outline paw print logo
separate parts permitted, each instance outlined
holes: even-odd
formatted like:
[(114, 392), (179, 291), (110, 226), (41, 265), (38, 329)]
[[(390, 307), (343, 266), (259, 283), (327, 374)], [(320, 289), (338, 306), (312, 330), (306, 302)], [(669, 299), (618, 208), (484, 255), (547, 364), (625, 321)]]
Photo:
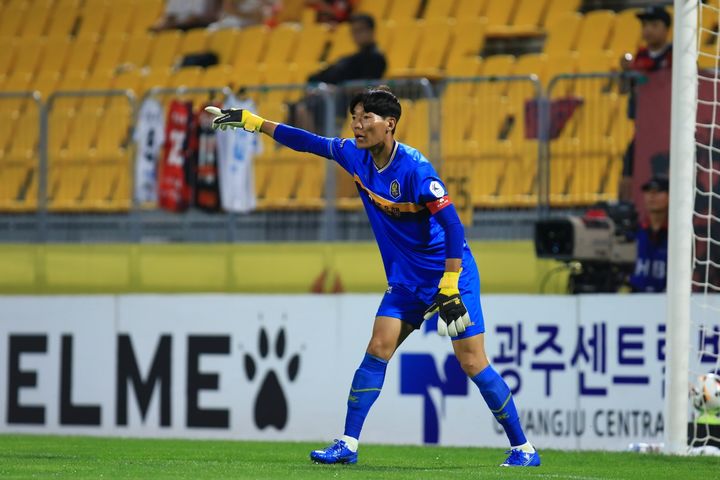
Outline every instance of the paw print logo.
[(296, 353), (288, 360), (282, 375), (270, 368), (265, 371), (264, 376), (258, 373), (259, 367), (273, 353), (277, 359), (284, 361), (286, 350), (285, 328), (280, 329), (275, 337), (274, 348), (271, 348), (269, 337), (265, 329), (261, 327), (258, 342), (258, 359), (254, 358), (249, 354), (244, 355), (244, 364), (246, 376), (249, 381), (262, 377), (254, 406), (254, 417), (256, 426), (262, 430), (271, 425), (281, 431), (285, 426), (288, 418), (288, 403), (280, 380), (280, 376), (285, 376), (289, 382), (294, 382), (299, 372), (300, 356)]

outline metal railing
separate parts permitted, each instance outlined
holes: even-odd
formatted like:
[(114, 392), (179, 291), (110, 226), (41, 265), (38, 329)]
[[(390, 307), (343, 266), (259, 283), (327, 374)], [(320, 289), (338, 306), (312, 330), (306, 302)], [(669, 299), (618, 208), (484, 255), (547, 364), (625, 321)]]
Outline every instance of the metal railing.
[[(242, 94), (255, 102), (259, 115), (282, 122), (288, 122), (326, 136), (350, 136), (347, 107), (351, 95), (359, 89), (386, 83), (400, 99), (404, 112), (397, 128), (397, 138), (426, 154), (444, 178), (468, 227), (478, 218), (492, 218), (491, 225), (522, 223), (521, 232), (529, 232), (532, 220), (552, 209), (586, 205), (598, 200), (614, 198), (619, 160), (633, 127), (626, 118), (626, 98), (619, 89), (621, 74), (557, 75), (545, 90), (535, 75), (449, 78), (433, 83), (425, 79), (358, 81), (339, 86), (317, 85), (283, 85), (246, 87)], [(0, 93), (0, 110), (25, 117), (24, 129), (14, 129), (28, 138), (0, 144), (0, 212), (32, 212), (25, 215), (0, 215), (0, 230), (31, 225), (40, 233), (32, 238), (49, 239), (76, 221), (101, 231), (111, 224), (121, 225), (129, 240), (157, 239), (242, 240), (323, 240), (372, 238), (351, 179), (336, 164), (284, 149), (267, 138), (261, 138), (266, 150), (255, 160), (259, 210), (248, 214), (208, 215), (192, 210), (178, 216), (139, 204), (131, 193), (135, 150), (131, 136), (140, 104), (128, 91), (56, 92), (44, 104), (35, 92)], [(212, 100), (223, 102), (232, 92), (227, 88), (179, 88), (152, 88), (142, 99), (154, 98), (164, 105), (171, 98), (189, 98), (195, 105)], [(32, 167), (30, 186), (9, 201), (8, 184), (19, 191), (17, 178), (2, 174), (15, 159), (13, 152), (22, 144), (29, 145), (23, 165)], [(105, 167), (110, 177), (120, 164), (125, 170), (123, 184), (112, 188), (127, 198), (112, 205), (113, 199), (92, 186)], [(115, 127), (108, 135), (107, 113), (113, 112)], [(77, 214), (102, 210), (103, 216)], [(478, 229), (469, 227), (471, 238)]]

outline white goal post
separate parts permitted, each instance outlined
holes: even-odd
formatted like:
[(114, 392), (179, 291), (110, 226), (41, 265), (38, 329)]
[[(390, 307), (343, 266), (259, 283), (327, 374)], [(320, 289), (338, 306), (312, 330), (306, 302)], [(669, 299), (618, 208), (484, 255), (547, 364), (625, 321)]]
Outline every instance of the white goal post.
[(686, 454), (688, 450), (688, 404), (691, 291), (694, 195), (695, 191), (695, 136), (697, 101), (697, 26), (698, 4), (703, 0), (674, 0), (674, 20), (671, 115), (669, 232), (667, 278), (666, 358), (665, 413), (666, 422), (665, 437), (665, 451), (672, 454)]

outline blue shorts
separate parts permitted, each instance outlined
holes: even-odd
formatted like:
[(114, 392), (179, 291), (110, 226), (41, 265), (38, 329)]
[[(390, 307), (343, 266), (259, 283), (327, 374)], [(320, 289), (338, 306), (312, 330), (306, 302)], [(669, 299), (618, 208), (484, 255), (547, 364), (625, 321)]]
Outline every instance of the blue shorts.
[[(438, 290), (437, 287), (427, 287), (407, 286), (399, 284), (390, 284), (381, 302), (376, 315), (397, 318), (419, 330), (422, 325), (424, 312), (434, 300)], [(470, 265), (464, 265), (460, 276), (459, 287), (462, 300), (468, 311), (472, 323), (463, 333), (451, 339), (456, 340), (473, 336), (485, 332), (484, 321), (480, 300), (480, 281), (477, 268), (474, 262)], [(436, 330), (437, 314), (429, 320), (428, 330)]]

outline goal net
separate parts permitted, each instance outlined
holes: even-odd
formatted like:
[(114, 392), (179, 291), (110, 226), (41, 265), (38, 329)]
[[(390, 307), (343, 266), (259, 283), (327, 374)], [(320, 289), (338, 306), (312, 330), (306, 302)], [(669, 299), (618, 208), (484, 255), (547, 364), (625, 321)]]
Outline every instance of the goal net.
[[(669, 251), (669, 264), (692, 256), (692, 267), (689, 276), (691, 294), (687, 303), (688, 320), (683, 327), (689, 332), (690, 355), (688, 369), (686, 394), (689, 453), (720, 453), (713, 449), (720, 447), (720, 375), (720, 354), (720, 36), (718, 32), (720, 16), (720, 0), (675, 0), (675, 32), (680, 44), (674, 43), (678, 70), (687, 69), (690, 64), (688, 56), (696, 56), (693, 64), (697, 65), (696, 85), (691, 87), (694, 98), (694, 154), (684, 160), (694, 159), (690, 173), (688, 195), (692, 209), (690, 252), (684, 252), (677, 247), (683, 242), (676, 241)], [(669, 287), (674, 278), (668, 276), (668, 329), (677, 316), (678, 300), (670, 297), (676, 293)], [(671, 166), (671, 177), (674, 176), (673, 168), (679, 172), (680, 182), (671, 182), (671, 191), (683, 181), (682, 155)], [(673, 103), (688, 92), (675, 92), (683, 72), (673, 72)], [(683, 32), (688, 33), (690, 25), (694, 31), (694, 45), (683, 49)], [(682, 125), (674, 126), (672, 142), (682, 142)], [(671, 213), (674, 207), (678, 216), (684, 214), (679, 206), (683, 200), (676, 197), (671, 202)], [(673, 368), (669, 358), (667, 372), (669, 377), (673, 377)], [(669, 409), (670, 423), (676, 413)], [(687, 284), (677, 287), (689, 290)], [(674, 394), (668, 388), (668, 397)], [(671, 384), (677, 377), (668, 379)], [(677, 195), (685, 195), (681, 189)], [(672, 446), (672, 437), (667, 442)], [(671, 424), (669, 434), (673, 434)], [(679, 439), (680, 432), (675, 432)]]

